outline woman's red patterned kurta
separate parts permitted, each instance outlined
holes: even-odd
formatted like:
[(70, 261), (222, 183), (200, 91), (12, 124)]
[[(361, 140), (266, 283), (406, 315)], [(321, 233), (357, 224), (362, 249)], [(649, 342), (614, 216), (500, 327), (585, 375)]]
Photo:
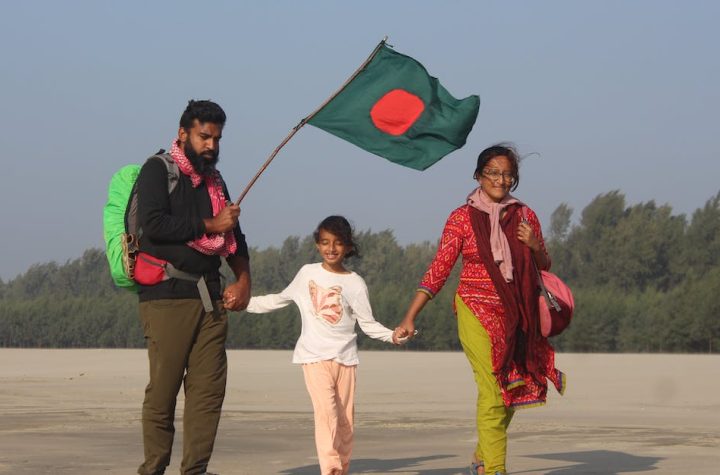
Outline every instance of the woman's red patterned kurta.
[[(539, 384), (530, 377), (514, 368), (505, 374), (499, 374), (505, 347), (505, 313), (503, 305), (488, 272), (479, 255), (475, 235), (472, 228), (468, 204), (458, 208), (451, 213), (444, 228), (437, 252), (422, 281), (418, 290), (426, 292), (432, 297), (441, 290), (453, 268), (459, 255), (462, 254), (462, 266), (457, 293), (478, 319), (489, 335), (492, 345), (492, 361), (506, 406), (518, 408), (535, 406), (545, 402), (548, 384)], [(538, 345), (541, 366), (547, 378), (553, 382), (558, 392), (563, 393), (565, 386), (565, 375), (554, 367), (554, 350), (547, 340), (542, 338)], [(527, 218), (533, 231), (540, 241), (543, 250), (547, 255), (539, 221), (535, 213), (528, 208)]]

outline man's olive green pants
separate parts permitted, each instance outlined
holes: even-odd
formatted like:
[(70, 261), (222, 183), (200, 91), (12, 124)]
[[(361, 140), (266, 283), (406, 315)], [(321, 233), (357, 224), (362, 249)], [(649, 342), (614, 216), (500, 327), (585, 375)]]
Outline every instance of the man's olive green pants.
[[(201, 301), (192, 299), (166, 299), (140, 303), (140, 316), (148, 349), (149, 365), (149, 382), (146, 388), (142, 412), (142, 424), (145, 460), (138, 470), (141, 475), (163, 474), (170, 461), (174, 432), (174, 419), (177, 396), (182, 383), (184, 388), (185, 404), (183, 419), (183, 454), (180, 473), (190, 475), (206, 473), (213, 448), (225, 393), (227, 370), (225, 347), (227, 332), (227, 315), (225, 311), (205, 312)], [(221, 303), (215, 307), (222, 309)]]

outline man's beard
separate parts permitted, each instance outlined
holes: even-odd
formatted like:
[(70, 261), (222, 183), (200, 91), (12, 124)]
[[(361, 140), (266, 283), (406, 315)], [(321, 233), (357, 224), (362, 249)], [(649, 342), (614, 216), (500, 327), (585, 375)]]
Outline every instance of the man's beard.
[[(217, 151), (207, 152), (203, 155), (196, 153), (189, 141), (184, 145), (184, 152), (186, 157), (190, 162), (194, 168), (195, 172), (203, 176), (208, 176), (214, 173), (216, 169), (216, 165), (219, 160), (219, 156)], [(206, 158), (211, 155), (212, 158)]]

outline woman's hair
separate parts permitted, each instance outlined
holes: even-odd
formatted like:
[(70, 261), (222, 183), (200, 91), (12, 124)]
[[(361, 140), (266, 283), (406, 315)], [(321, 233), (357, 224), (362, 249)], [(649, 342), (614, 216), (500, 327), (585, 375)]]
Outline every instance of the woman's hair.
[(359, 256), (359, 249), (353, 238), (353, 229), (347, 219), (342, 216), (334, 215), (333, 216), (329, 216), (320, 222), (313, 234), (315, 242), (318, 243), (320, 236), (320, 231), (324, 230), (340, 238), (346, 246), (350, 246), (353, 248), (344, 256), (346, 257)]
[(519, 183), (519, 156), (515, 146), (511, 143), (500, 143), (491, 146), (482, 151), (478, 156), (476, 168), (473, 177), (476, 181), (479, 178), (488, 162), (492, 159), (500, 156), (504, 156), (510, 161), (511, 167), (511, 171), (514, 181), (509, 191), (514, 191), (517, 187)]

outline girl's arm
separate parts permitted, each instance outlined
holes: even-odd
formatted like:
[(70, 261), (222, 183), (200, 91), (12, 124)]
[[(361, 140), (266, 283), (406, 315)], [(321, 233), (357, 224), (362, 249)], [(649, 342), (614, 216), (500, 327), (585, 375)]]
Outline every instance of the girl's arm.
[(362, 287), (355, 297), (353, 302), (350, 302), (358, 323), (363, 332), (369, 337), (394, 344), (393, 337), (393, 331), (383, 325), (374, 318), (369, 300), (369, 294), (366, 286), (363, 281)]
[(266, 313), (286, 307), (293, 302), (292, 298), (284, 293), (278, 294), (269, 294), (261, 296), (256, 296), (251, 298), (247, 307), (246, 311), (250, 313)]
[(266, 313), (283, 308), (287, 306), (294, 301), (294, 297), (300, 281), (303, 268), (301, 268), (292, 281), (281, 293), (275, 294), (269, 294), (261, 296), (256, 296), (251, 298), (247, 307), (246, 311), (250, 313)]

